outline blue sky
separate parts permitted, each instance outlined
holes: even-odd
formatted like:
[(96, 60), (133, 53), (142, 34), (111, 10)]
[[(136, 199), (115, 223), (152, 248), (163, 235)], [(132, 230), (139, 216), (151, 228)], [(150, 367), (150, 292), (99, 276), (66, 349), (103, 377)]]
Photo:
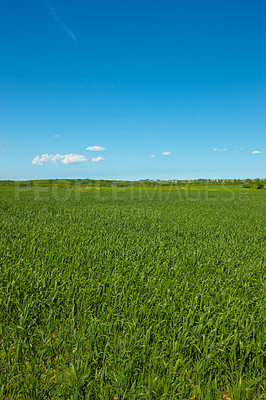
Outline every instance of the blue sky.
[(266, 26), (265, 22), (266, 2), (261, 0), (255, 2), (230, 0), (217, 1), (137, 0), (132, 1), (104, 0), (10, 0), (1, 3), (0, 21), (1, 49), (0, 79), (0, 179), (73, 178), (122, 179), (168, 178), (173, 179), (266, 177)]

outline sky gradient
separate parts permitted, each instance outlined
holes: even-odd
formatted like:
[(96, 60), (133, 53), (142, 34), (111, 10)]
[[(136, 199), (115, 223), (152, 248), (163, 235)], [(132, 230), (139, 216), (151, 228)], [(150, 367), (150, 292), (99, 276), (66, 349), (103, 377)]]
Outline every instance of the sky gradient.
[(184, 2), (173, 0), (142, 1), (28, 0), (10, 0), (1, 3), (0, 22), (1, 45), (0, 84), (0, 179), (86, 178), (101, 179), (136, 179), (253, 178), (266, 176), (266, 48), (265, 1), (191, 1)]

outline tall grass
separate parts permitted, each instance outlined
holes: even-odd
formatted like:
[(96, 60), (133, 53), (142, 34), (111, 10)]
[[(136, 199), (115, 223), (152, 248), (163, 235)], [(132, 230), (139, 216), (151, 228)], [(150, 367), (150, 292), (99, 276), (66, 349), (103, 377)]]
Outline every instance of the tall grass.
[(242, 193), (214, 192), (207, 195), (202, 192), (158, 191), (97, 189), (76, 191), (41, 189), (20, 190), (0, 189), (0, 399), (195, 399), (199, 400), (218, 399), (264, 399), (264, 332), (263, 328), (265, 281), (265, 192), (251, 192), (244, 199)]

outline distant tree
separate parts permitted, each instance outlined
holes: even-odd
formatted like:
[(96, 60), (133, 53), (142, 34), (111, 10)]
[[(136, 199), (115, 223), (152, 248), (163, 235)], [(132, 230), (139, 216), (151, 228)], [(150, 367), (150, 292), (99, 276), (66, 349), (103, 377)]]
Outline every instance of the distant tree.
[(259, 189), (263, 189), (264, 188), (264, 184), (262, 182), (258, 182), (257, 184), (256, 182), (256, 188)]
[(249, 179), (246, 179), (244, 183), (243, 182), (243, 187), (246, 188), (251, 188), (251, 183), (253, 182)]

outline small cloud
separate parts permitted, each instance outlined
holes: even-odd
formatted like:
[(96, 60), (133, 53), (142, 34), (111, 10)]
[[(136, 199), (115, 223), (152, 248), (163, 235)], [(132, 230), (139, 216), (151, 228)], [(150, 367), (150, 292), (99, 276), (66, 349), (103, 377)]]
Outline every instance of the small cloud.
[(90, 159), (87, 159), (85, 156), (77, 154), (66, 154), (65, 156), (64, 154), (62, 161), (61, 159), (61, 163), (66, 165), (67, 164), (73, 164), (86, 162)]
[(167, 156), (171, 155), (171, 152), (165, 151), (160, 154), (163, 156)]
[(101, 151), (106, 150), (106, 148), (99, 146), (90, 146), (86, 148), (86, 150), (91, 151)]
[(234, 147), (238, 150), (244, 150), (244, 148), (242, 147), (236, 146)]
[(62, 136), (63, 135), (55, 134), (52, 136), (55, 138), (61, 138)]
[(148, 157), (150, 158), (155, 158), (155, 155), (153, 154)]
[(60, 160), (65, 156), (63, 156), (59, 154), (54, 155), (44, 154), (40, 155), (42, 156), (37, 156), (33, 158), (32, 163), (34, 165), (38, 165), (42, 166), (44, 162), (45, 163), (48, 162), (55, 163)]
[(89, 159), (82, 155), (76, 154), (67, 154), (63, 155), (59, 154), (52, 155), (52, 154), (43, 154), (40, 156), (33, 157), (32, 164), (35, 165), (43, 166), (43, 164), (48, 162), (55, 163), (58, 161), (62, 164), (66, 165), (69, 164), (74, 164), (81, 163), (89, 161)]
[(103, 157), (99, 156), (95, 158), (93, 158), (92, 157), (91, 162), (97, 162), (105, 160)]
[(262, 154), (262, 151), (257, 151), (259, 150), (255, 151), (252, 151), (251, 154)]
[(213, 151), (220, 151), (218, 152), (228, 151), (228, 149), (226, 148), (223, 149), (213, 148)]
[(91, 159), (79, 154), (69, 153), (71, 154), (42, 154), (40, 157), (39, 155), (33, 158), (32, 163), (34, 165), (43, 166), (44, 164), (49, 162), (55, 164), (53, 163), (59, 162), (64, 165), (75, 164), (83, 163), (86, 162), (90, 161), (94, 163), (94, 162), (98, 162), (104, 160), (104, 158), (100, 156)]

